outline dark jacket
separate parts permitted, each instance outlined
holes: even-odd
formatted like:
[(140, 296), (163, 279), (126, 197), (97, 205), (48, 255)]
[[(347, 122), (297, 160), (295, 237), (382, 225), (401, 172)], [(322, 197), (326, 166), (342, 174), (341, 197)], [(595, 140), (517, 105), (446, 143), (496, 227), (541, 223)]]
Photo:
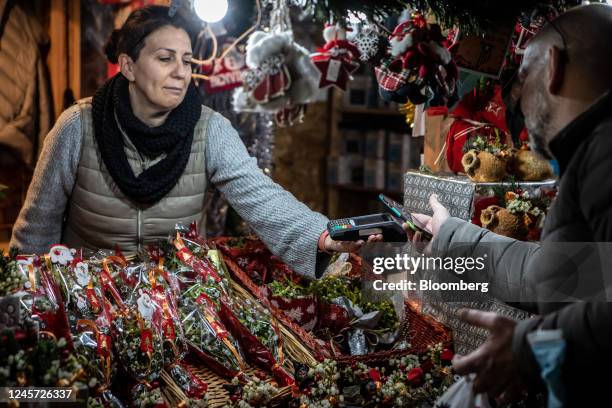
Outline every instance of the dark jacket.
[(53, 118), (52, 103), (44, 60), (40, 50), (48, 43), (48, 39), (36, 18), (28, 13), (20, 1), (0, 0), (0, 79), (2, 86), (0, 93), (0, 153), (8, 147), (13, 154), (17, 153), (19, 158), (28, 166), (33, 166), (36, 162), (44, 139), (51, 128)]
[[(561, 242), (612, 242), (612, 91), (609, 91), (559, 133), (550, 144), (551, 151), (559, 163), (560, 173), (559, 192), (547, 215), (540, 244), (522, 242), (499, 236), (462, 220), (452, 218), (445, 222), (434, 242), (434, 250), (439, 253), (451, 253), (455, 255), (472, 255), (488, 245), (487, 250), (494, 260), (487, 276), (491, 283), (491, 294), (504, 300), (529, 300), (551, 298), (551, 292), (558, 289), (564, 294), (570, 293), (565, 287), (574, 287), (589, 278), (590, 289), (599, 288), (593, 295), (597, 301), (583, 301), (571, 303), (536, 302), (520, 304), (541, 316), (520, 322), (515, 331), (513, 345), (526, 384), (531, 386), (540, 385), (539, 369), (526, 338), (527, 333), (536, 329), (562, 329), (567, 348), (563, 372), (563, 379), (567, 393), (567, 406), (591, 406), (588, 401), (610, 405), (607, 384), (612, 376), (608, 368), (612, 358), (612, 303), (605, 302), (604, 283), (612, 281), (612, 254), (609, 250), (597, 267), (585, 268), (576, 255), (559, 253), (558, 247), (550, 253), (550, 248)], [(579, 254), (586, 256), (594, 245), (583, 243), (584, 250)], [(588, 294), (579, 299), (591, 299)], [(559, 300), (568, 300), (561, 295)], [(456, 245), (469, 242), (469, 245)]]

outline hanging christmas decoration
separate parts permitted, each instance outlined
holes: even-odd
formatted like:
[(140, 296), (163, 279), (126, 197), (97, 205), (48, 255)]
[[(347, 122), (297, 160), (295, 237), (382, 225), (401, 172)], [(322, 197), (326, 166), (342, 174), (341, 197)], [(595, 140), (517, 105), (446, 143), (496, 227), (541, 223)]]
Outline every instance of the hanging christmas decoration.
[(436, 24), (429, 24), (421, 14), (414, 14), (411, 19), (398, 25), (390, 36), (389, 54), (375, 69), (380, 94), (383, 99), (400, 103), (412, 102), (418, 104), (427, 102), (431, 105), (446, 105), (456, 100), (456, 83), (458, 76), (458, 70), (447, 47), (448, 41), (442, 34), (440, 26)]
[(529, 12), (523, 12), (517, 20), (509, 51), (509, 56), (511, 57), (514, 64), (519, 65), (522, 59), (527, 44), (532, 37), (549, 21), (555, 19), (558, 15), (558, 11), (552, 5), (539, 5)]
[(323, 37), (327, 43), (312, 56), (312, 60), (320, 73), (319, 88), (324, 88), (333, 86), (345, 92), (348, 81), (352, 78), (351, 74), (355, 72), (359, 67), (359, 63), (356, 61), (359, 57), (359, 52), (356, 46), (346, 39), (346, 29), (338, 24), (333, 25), (327, 24), (323, 32)]
[(303, 105), (312, 100), (317, 90), (318, 71), (311, 61), (307, 50), (294, 41), (291, 26), (288, 7), (285, 0), (276, 0), (275, 5), (271, 18), (271, 28), (270, 32), (258, 31), (252, 33), (247, 42), (246, 53), (246, 62), (248, 69), (243, 77), (243, 86), (234, 91), (233, 100), (234, 109), (239, 112), (258, 112), (274, 113), (276, 121), (279, 126), (286, 126), (300, 121), (304, 112)]
[(415, 120), (416, 106), (413, 104), (409, 102), (400, 105), (398, 111), (407, 117), (406, 118), (406, 123), (412, 128)]
[(207, 64), (199, 65), (196, 69), (196, 71), (202, 79), (203, 90), (205, 94), (212, 94), (231, 90), (242, 85), (242, 73), (246, 71), (245, 54), (236, 47), (229, 48), (235, 39), (229, 37), (225, 39), (223, 47), (224, 51), (222, 58), (216, 58)]
[(388, 46), (388, 42), (385, 36), (381, 34), (378, 27), (374, 24), (366, 24), (355, 37), (353, 41), (359, 52), (359, 57), (362, 62), (376, 64), (384, 57)]

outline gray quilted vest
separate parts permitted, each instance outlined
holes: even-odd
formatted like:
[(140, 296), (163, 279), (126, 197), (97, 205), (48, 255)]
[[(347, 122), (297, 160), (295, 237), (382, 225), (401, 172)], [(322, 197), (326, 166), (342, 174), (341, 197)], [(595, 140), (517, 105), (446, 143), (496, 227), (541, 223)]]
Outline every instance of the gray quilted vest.
[[(188, 224), (196, 220), (202, 227), (205, 223), (204, 199), (207, 186), (205, 151), (208, 122), (214, 111), (202, 105), (202, 114), (196, 126), (190, 155), (185, 171), (171, 191), (160, 201), (150, 207), (139, 207), (126, 198), (115, 183), (106, 168), (94, 138), (93, 130), (91, 97), (78, 101), (81, 112), (82, 134), (83, 140), (75, 185), (69, 201), (67, 217), (63, 229), (62, 243), (72, 248), (113, 249), (116, 243), (125, 252), (132, 253), (150, 244), (167, 238), (177, 223)], [(136, 176), (159, 159), (151, 160), (140, 156), (128, 137), (124, 134), (127, 158)]]

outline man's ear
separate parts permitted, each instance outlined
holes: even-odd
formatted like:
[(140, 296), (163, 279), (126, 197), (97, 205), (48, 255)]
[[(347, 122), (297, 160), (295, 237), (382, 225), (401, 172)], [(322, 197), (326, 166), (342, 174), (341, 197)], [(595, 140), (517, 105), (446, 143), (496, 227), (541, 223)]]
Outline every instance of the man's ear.
[(123, 53), (118, 56), (118, 63), (120, 70), (124, 77), (130, 81), (135, 81), (134, 68), (134, 62), (130, 56), (124, 53)]
[(562, 50), (555, 46), (552, 46), (548, 51), (548, 79), (549, 77), (548, 86), (548, 90), (550, 94), (555, 95), (559, 94), (564, 81), (566, 60), (564, 59), (566, 51)]

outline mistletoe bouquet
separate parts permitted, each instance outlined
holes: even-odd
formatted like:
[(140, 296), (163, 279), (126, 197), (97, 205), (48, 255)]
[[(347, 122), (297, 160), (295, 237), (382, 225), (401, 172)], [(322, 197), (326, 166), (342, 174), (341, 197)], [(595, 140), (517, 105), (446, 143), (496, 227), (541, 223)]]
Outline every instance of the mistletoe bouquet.
[(236, 316), (242, 325), (248, 329), (265, 348), (272, 352), (275, 360), (282, 364), (284, 357), (282, 353), (280, 330), (277, 323), (270, 314), (269, 310), (264, 308), (257, 304), (247, 299), (234, 299), (234, 308)]
[(241, 408), (254, 407), (265, 407), (269, 406), (275, 396), (280, 392), (279, 388), (272, 383), (265, 381), (258, 376), (254, 376), (252, 379), (245, 383), (241, 383), (238, 378), (234, 378), (231, 383), (227, 387), (230, 391), (230, 403), (226, 404), (223, 408), (230, 408), (237, 407)]
[(210, 306), (200, 307), (195, 300), (187, 299), (180, 308), (181, 318), (186, 338), (191, 347), (196, 353), (199, 356), (206, 360), (213, 360), (212, 368), (222, 372), (221, 374), (232, 376), (244, 370), (244, 359), (240, 347), (236, 341), (219, 320), (218, 316)]
[(52, 335), (47, 335), (44, 331), (37, 342), (33, 345), (25, 345), (18, 342), (12, 331), (6, 331), (2, 333), (3, 340), (0, 344), (0, 387), (24, 387), (28, 386), (49, 387), (72, 387), (77, 395), (77, 401), (82, 400), (87, 396), (89, 387), (88, 380), (87, 365), (82, 364), (75, 354), (70, 350), (70, 346), (64, 337), (57, 339)]
[[(146, 262), (139, 263), (129, 275), (133, 282), (132, 293), (130, 301), (133, 305), (135, 296), (139, 293), (139, 298), (136, 303), (140, 301), (143, 296), (149, 296), (155, 309), (152, 316), (155, 325), (159, 327), (163, 336), (164, 365), (174, 365), (183, 359), (187, 351), (187, 347), (178, 309), (176, 294), (180, 293), (175, 277), (171, 275), (164, 265), (164, 258), (160, 257), (155, 260), (151, 259)], [(127, 270), (132, 269), (128, 266)]]
[(114, 339), (119, 360), (133, 378), (138, 381), (144, 381), (149, 383), (157, 379), (164, 365), (163, 344), (163, 333), (158, 319), (159, 307), (151, 297), (150, 293), (141, 291), (136, 304), (128, 306), (113, 317)]
[(103, 326), (108, 326), (110, 323), (109, 306), (103, 292), (104, 286), (99, 278), (99, 274), (92, 273), (90, 269), (90, 264), (77, 256), (73, 258), (69, 264), (65, 266), (55, 265), (53, 269), (55, 279), (60, 288), (67, 312), (69, 322), (73, 331), (76, 327), (79, 320), (96, 321), (99, 317), (104, 319), (105, 323)]
[(205, 401), (208, 385), (194, 374), (191, 369), (184, 365), (179, 363), (171, 367), (169, 373), (172, 378), (187, 395), (187, 396), (196, 400), (203, 404)]
[(390, 300), (385, 300), (378, 302), (370, 302), (363, 298), (359, 280), (340, 276), (329, 276), (317, 281), (313, 281), (309, 284), (308, 291), (314, 294), (321, 299), (331, 302), (340, 297), (344, 297), (348, 299), (355, 305), (359, 306), (365, 314), (374, 311), (380, 311), (382, 316), (379, 323), (378, 328), (384, 330), (395, 330), (399, 325), (399, 321), (392, 304)]
[(83, 320), (78, 323), (73, 339), (76, 357), (81, 364), (88, 367), (88, 371), (90, 378), (88, 385), (99, 393), (109, 395), (108, 389), (116, 373), (117, 367), (116, 356), (113, 350), (110, 329), (110, 325), (101, 326), (91, 321), (87, 321)]
[(303, 406), (314, 407), (330, 407), (344, 405), (372, 407), (406, 407), (433, 406), (437, 398), (443, 394), (454, 381), (451, 365), (453, 354), (449, 349), (445, 349), (440, 343), (428, 348), (424, 354), (408, 354), (402, 357), (389, 360), (384, 366), (369, 366), (361, 362), (340, 366), (334, 361), (326, 360), (313, 367), (297, 366), (296, 377), (301, 393), (300, 402)]
[[(209, 256), (209, 250), (204, 244), (185, 238), (178, 231), (176, 237), (173, 242), (173, 249), (170, 255), (170, 263), (180, 266), (178, 279), (188, 285), (198, 282), (216, 292), (224, 299), (229, 299), (230, 289), (229, 276), (223, 263), (217, 259), (217, 266)], [(212, 255), (216, 254), (216, 251), (212, 251)]]
[(142, 408), (166, 408), (167, 406), (159, 386), (154, 387), (140, 383), (134, 386), (131, 390), (131, 396), (132, 406)]
[(26, 283), (28, 283), (28, 275), (20, 271), (16, 258), (16, 249), (12, 249), (9, 253), (5, 255), (3, 250), (0, 250), (0, 296), (6, 296), (25, 288)]

